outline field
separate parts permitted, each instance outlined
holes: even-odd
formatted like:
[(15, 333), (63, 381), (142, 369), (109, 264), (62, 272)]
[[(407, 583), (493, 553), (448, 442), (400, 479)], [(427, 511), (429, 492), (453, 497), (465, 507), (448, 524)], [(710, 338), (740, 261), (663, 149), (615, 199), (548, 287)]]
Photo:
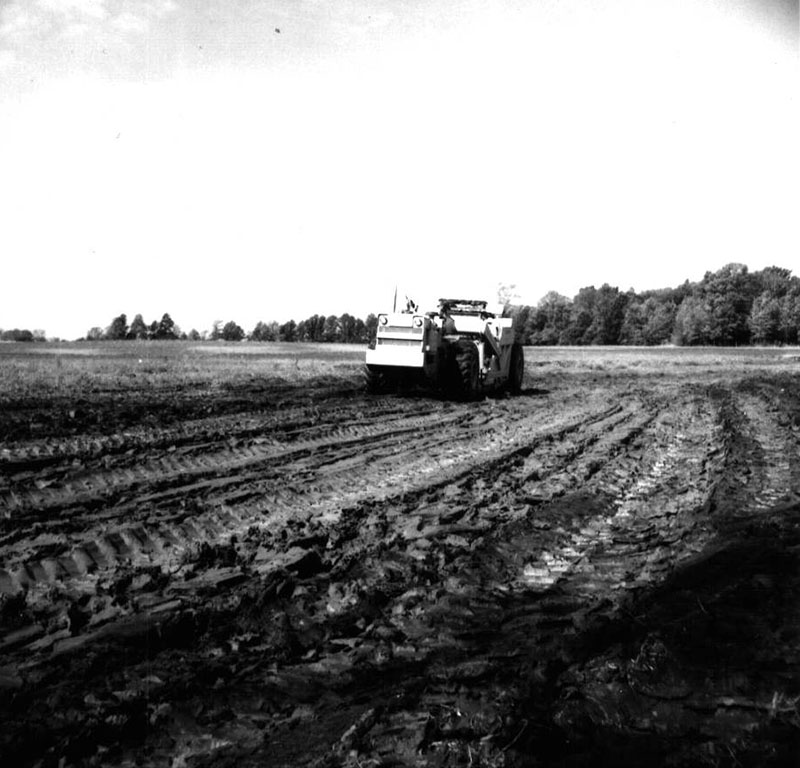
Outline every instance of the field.
[(523, 395), (456, 404), (425, 393), (368, 396), (361, 385), (362, 348), (330, 345), (133, 343), (0, 346), (0, 766), (33, 766), (579, 766), (588, 765), (755, 766), (796, 764), (800, 743), (800, 358), (799, 350), (527, 349)]

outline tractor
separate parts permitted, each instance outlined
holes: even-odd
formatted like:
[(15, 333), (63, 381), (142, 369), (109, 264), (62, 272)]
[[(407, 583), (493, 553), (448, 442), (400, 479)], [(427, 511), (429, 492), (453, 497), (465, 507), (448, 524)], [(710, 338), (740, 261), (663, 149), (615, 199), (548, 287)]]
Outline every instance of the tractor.
[(379, 392), (395, 389), (405, 390), (415, 385), (436, 389), (448, 397), (469, 401), (489, 392), (505, 390), (513, 394), (521, 392), (524, 369), (523, 347), (517, 340), (512, 319), (500, 316), (489, 310), (487, 302), (482, 300), (440, 299), (436, 311), (422, 312), (409, 300), (404, 311), (379, 314), (375, 338), (370, 343), (366, 353), (367, 384), (370, 391)]

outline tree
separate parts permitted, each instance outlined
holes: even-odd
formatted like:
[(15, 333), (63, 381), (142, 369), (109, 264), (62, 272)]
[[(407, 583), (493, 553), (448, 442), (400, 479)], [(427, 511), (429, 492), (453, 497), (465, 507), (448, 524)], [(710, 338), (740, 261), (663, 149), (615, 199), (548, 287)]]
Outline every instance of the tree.
[(223, 322), (222, 320), (214, 320), (212, 327), (209, 337), (211, 341), (216, 341), (221, 339)]
[(364, 344), (368, 342), (368, 338), (365, 321), (359, 318), (355, 320), (355, 323), (353, 333), (353, 343)]
[(103, 339), (104, 335), (104, 330), (99, 327), (93, 327), (87, 332), (86, 337), (87, 341), (97, 341)]
[(279, 328), (279, 341), (292, 342), (297, 341), (296, 332), (297, 324), (293, 319), (282, 324)]
[(316, 317), (316, 325), (313, 337), (313, 340), (317, 342), (324, 342), (325, 331), (326, 317), (324, 314), (317, 314)]
[(687, 280), (675, 289), (664, 289), (666, 294), (667, 293), (671, 294), (668, 298), (674, 303), (677, 309), (687, 297), (695, 294), (698, 285)]
[(148, 328), (144, 322), (141, 314), (137, 314), (131, 323), (126, 335), (126, 338), (140, 340), (147, 339), (149, 335)]
[(153, 338), (158, 339), (174, 339), (178, 338), (179, 330), (168, 313), (164, 313), (163, 317), (156, 326), (153, 333)]
[(105, 338), (111, 340), (119, 340), (127, 338), (128, 331), (127, 318), (125, 312), (119, 316), (114, 318), (105, 333)]
[(249, 339), (253, 341), (275, 341), (275, 334), (273, 329), (268, 325), (262, 321), (259, 321), (249, 335)]
[(677, 309), (676, 305), (670, 300), (662, 300), (654, 296), (645, 300), (643, 307), (643, 316), (646, 322), (643, 329), (644, 343), (648, 345), (659, 345), (667, 343), (672, 336)]
[(671, 298), (671, 291), (661, 291), (647, 292), (638, 296), (632, 291), (627, 294), (628, 299), (620, 332), (620, 343), (628, 345), (661, 345), (671, 340), (677, 308)]
[(529, 344), (529, 328), (531, 320), (531, 312), (534, 310), (528, 305), (512, 305), (507, 311), (507, 316), (513, 318), (516, 337), (516, 341), (522, 344)]
[(536, 307), (532, 311), (528, 307), (527, 320), (524, 320), (525, 312), (520, 309), (519, 316), (523, 328), (523, 337), (534, 345), (553, 345), (561, 343), (568, 343), (567, 338), (569, 333), (571, 318), (572, 303), (569, 298), (551, 290), (541, 298)]
[(585, 343), (601, 345), (615, 345), (620, 343), (620, 331), (629, 297), (625, 294), (621, 293), (617, 287), (613, 287), (608, 284), (604, 284), (594, 294), (592, 323), (584, 333)]
[(26, 342), (30, 342), (35, 340), (34, 334), (28, 329), (23, 329), (16, 328), (0, 332), (0, 339), (4, 341)]
[(681, 304), (676, 313), (673, 336), (674, 343), (680, 346), (704, 345), (709, 343), (710, 335), (710, 323), (708, 309), (701, 298), (694, 296), (688, 296)]
[(565, 340), (568, 344), (582, 345), (591, 343), (592, 325), (594, 321), (597, 290), (592, 286), (580, 288), (572, 303), (569, 326), (565, 332), (565, 338), (559, 340), (562, 344)]
[(697, 289), (697, 294), (702, 298), (708, 313), (708, 343), (715, 345), (735, 345), (748, 344), (750, 337), (749, 318), (753, 302), (759, 291), (759, 279), (749, 274), (746, 265), (735, 263), (730, 263), (714, 273), (707, 272)]
[(201, 337), (200, 333), (193, 327), (189, 332), (187, 336), (188, 340), (195, 341), (200, 341)]
[(634, 297), (628, 302), (620, 330), (620, 343), (627, 345), (637, 346), (646, 344), (644, 329), (646, 323), (644, 307), (644, 302), (637, 297)]
[(766, 293), (777, 298), (783, 298), (791, 288), (796, 279), (791, 277), (791, 270), (781, 268), (774, 266), (764, 268), (761, 272), (754, 273), (754, 277), (760, 285), (761, 289), (761, 293)]
[(330, 315), (325, 320), (322, 340), (326, 342), (334, 342), (340, 339), (340, 330), (338, 318), (334, 315)]
[(756, 297), (753, 303), (749, 319), (749, 323), (752, 340), (758, 344), (774, 344), (781, 341), (781, 314), (782, 306), (781, 301), (778, 297), (765, 292)]
[(791, 344), (796, 344), (800, 339), (800, 287), (793, 289), (781, 300), (781, 308), (780, 331), (782, 340), (786, 343)]
[(754, 343), (772, 344), (777, 343), (796, 343), (798, 322), (800, 317), (797, 299), (800, 294), (800, 279), (792, 276), (790, 270), (772, 266), (755, 273), (753, 277), (760, 287), (761, 291), (754, 299), (749, 318), (749, 326)]
[(340, 340), (344, 343), (353, 343), (355, 340), (355, 335), (356, 319), (348, 313), (344, 313), (340, 317), (338, 321), (340, 332)]
[(309, 341), (318, 342), (323, 340), (325, 317), (317, 314), (314, 314), (299, 324), (297, 331), (298, 339), (304, 341)]
[(223, 327), (221, 335), (222, 339), (228, 341), (240, 341), (244, 338), (245, 334), (241, 327), (233, 321), (230, 321)]

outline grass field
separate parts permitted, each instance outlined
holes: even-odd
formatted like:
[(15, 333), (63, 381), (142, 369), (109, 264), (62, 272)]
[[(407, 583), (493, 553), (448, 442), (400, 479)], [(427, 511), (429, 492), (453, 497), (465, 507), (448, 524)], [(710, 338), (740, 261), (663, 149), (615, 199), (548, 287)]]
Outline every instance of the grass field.
[(146, 385), (160, 387), (163, 383), (206, 386), (216, 383), (232, 383), (257, 377), (276, 382), (304, 382), (315, 378), (348, 377), (357, 375), (364, 356), (363, 347), (339, 344), (240, 343), (154, 342), (104, 342), (61, 344), (0, 344), (0, 397), (14, 397), (51, 392), (59, 394), (119, 390)]
[[(0, 402), (27, 396), (83, 394), (138, 388), (148, 385), (158, 388), (163, 384), (207, 387), (230, 385), (256, 378), (279, 384), (305, 384), (315, 380), (330, 383), (337, 378), (348, 385), (359, 381), (365, 351), (362, 345), (295, 343), (100, 342), (88, 343), (0, 344)], [(528, 379), (560, 372), (609, 373), (621, 372), (648, 375), (679, 375), (700, 368), (725, 374), (725, 370), (790, 372), (800, 368), (800, 348), (529, 347), (525, 350)]]

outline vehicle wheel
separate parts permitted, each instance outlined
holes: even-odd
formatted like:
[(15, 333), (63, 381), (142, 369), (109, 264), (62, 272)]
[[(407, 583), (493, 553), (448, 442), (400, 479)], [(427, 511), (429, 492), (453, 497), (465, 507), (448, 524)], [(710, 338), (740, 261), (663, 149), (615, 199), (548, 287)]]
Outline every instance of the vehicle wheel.
[(455, 360), (458, 396), (462, 399), (467, 400), (475, 399), (479, 391), (479, 360), (478, 351), (474, 343), (467, 341), (459, 341), (456, 351)]
[(385, 393), (388, 388), (388, 383), (386, 375), (381, 372), (365, 368), (364, 372), (365, 386), (368, 393), (375, 394)]
[(511, 352), (508, 389), (511, 394), (518, 394), (522, 391), (522, 387), (524, 372), (524, 358), (523, 347), (519, 344), (513, 344)]

